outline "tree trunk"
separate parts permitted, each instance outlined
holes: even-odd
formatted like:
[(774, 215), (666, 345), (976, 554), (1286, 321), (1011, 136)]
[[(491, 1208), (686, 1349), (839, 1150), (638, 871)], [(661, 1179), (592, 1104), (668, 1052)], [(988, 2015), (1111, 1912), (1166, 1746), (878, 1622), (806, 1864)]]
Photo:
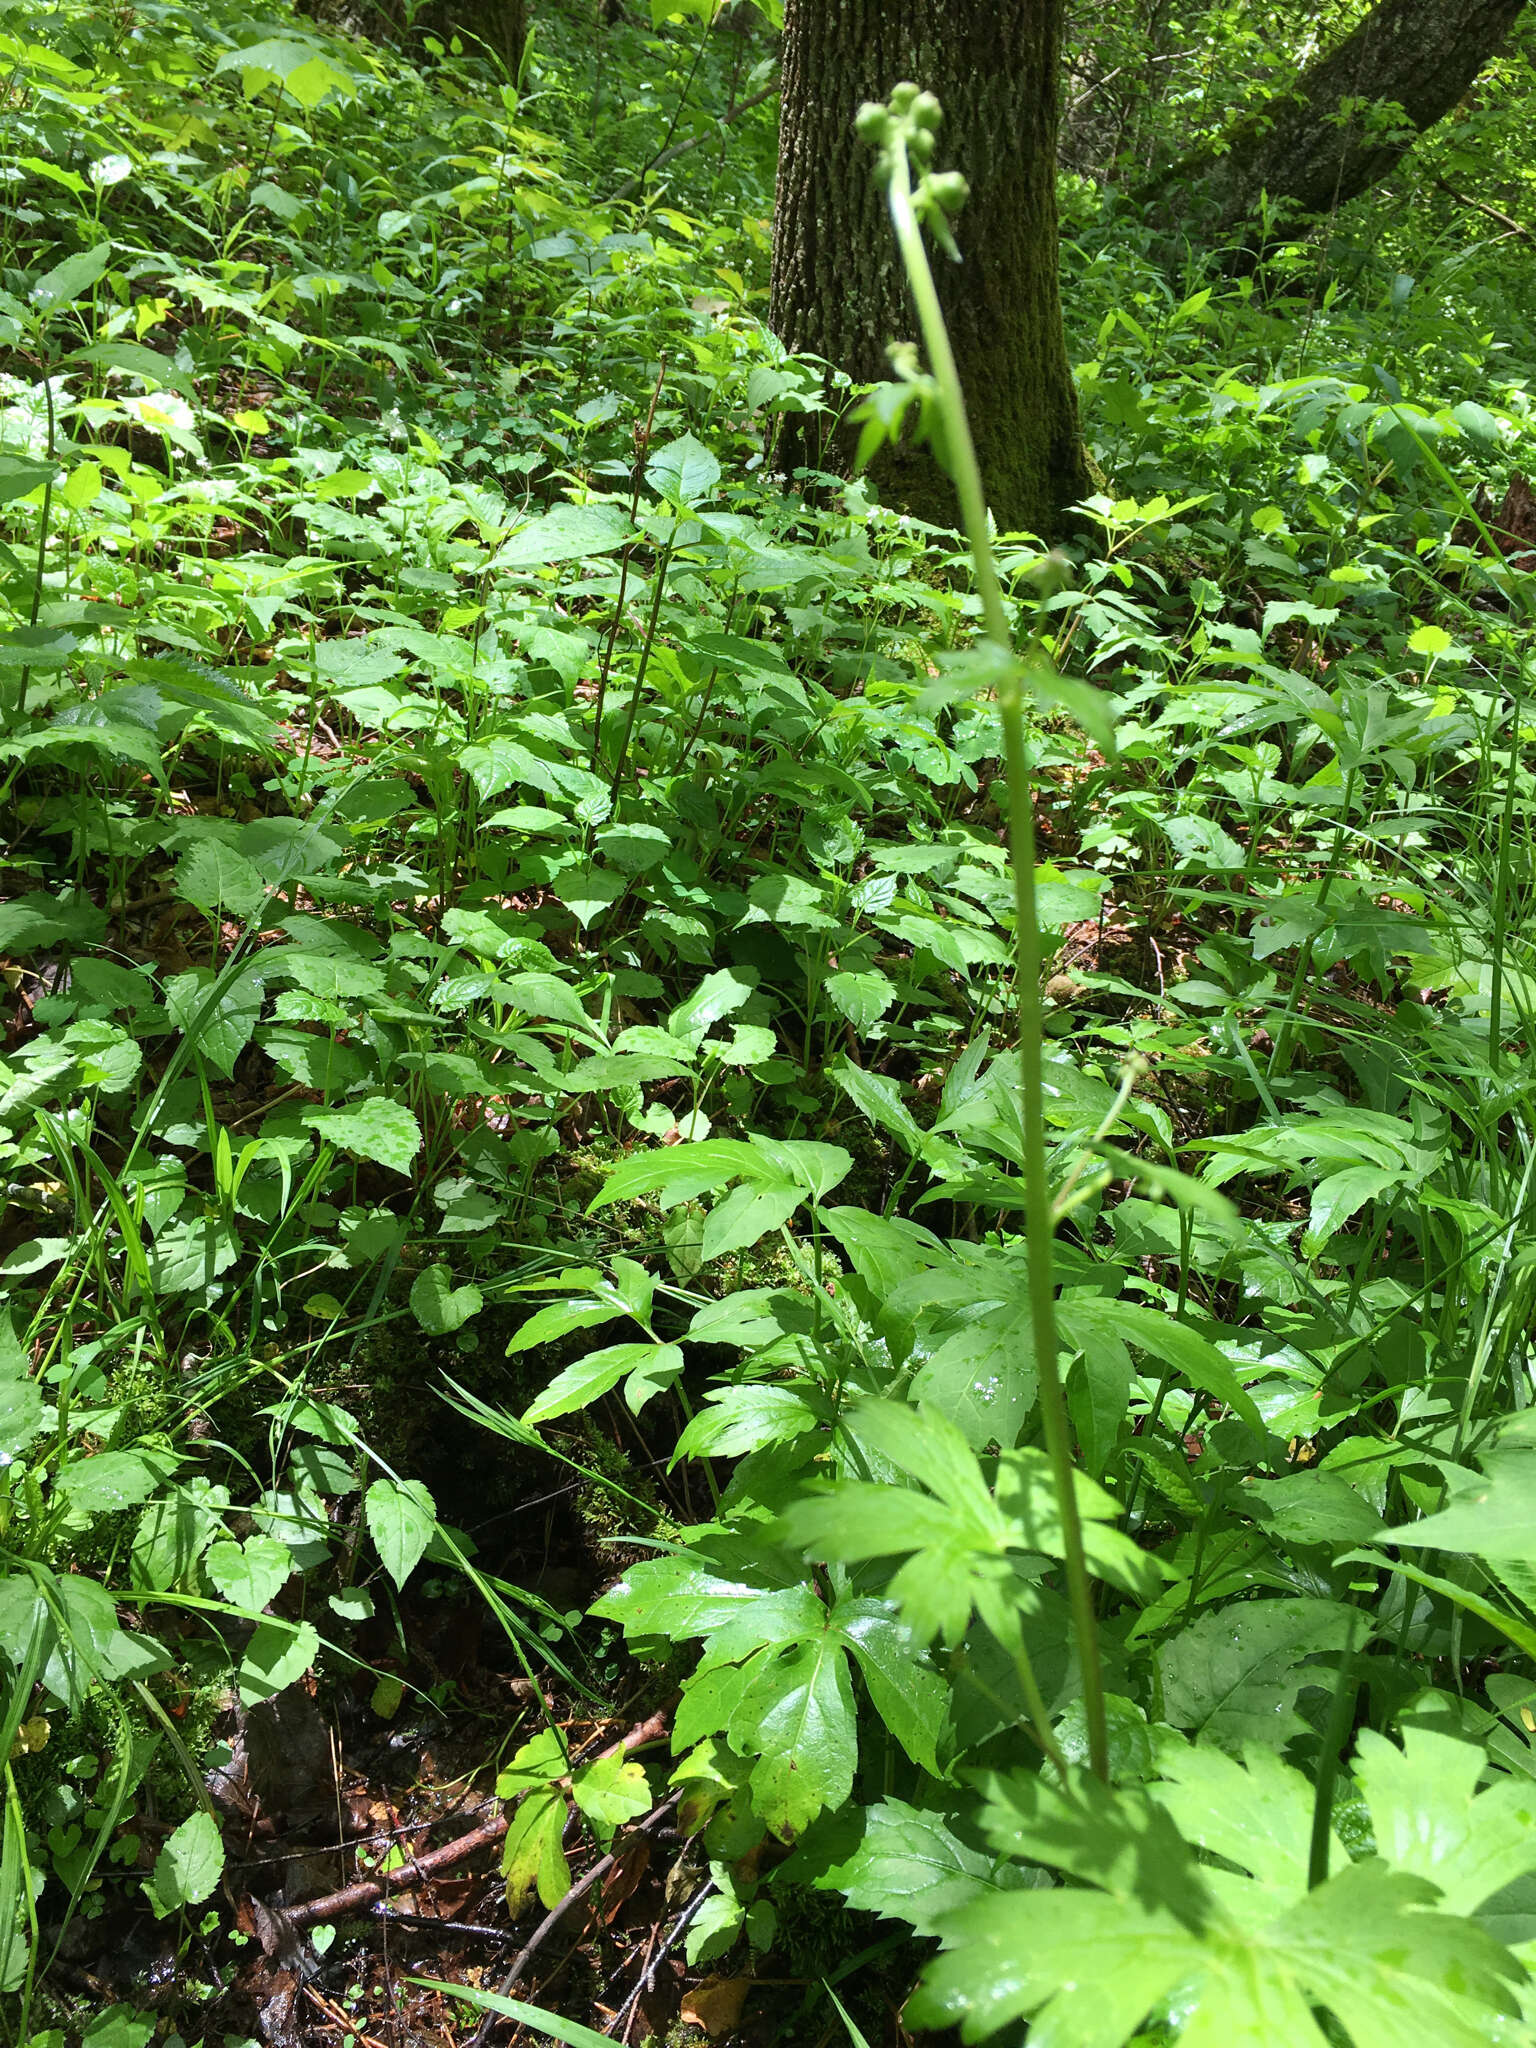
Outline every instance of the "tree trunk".
[(1507, 36), (1526, 0), (1382, 0), (1349, 36), (1299, 77), (1292, 91), (1230, 132), (1217, 153), (1207, 150), (1168, 171), (1152, 188), (1153, 196), (1177, 205), (1179, 217), (1198, 233), (1226, 233), (1247, 217), (1263, 193), (1304, 214), (1321, 214), (1358, 196), (1389, 174), (1417, 137), (1451, 112)]
[[(771, 325), (792, 350), (817, 355), (863, 384), (888, 378), (887, 344), (914, 336), (916, 322), (874, 172), (875, 152), (854, 136), (854, 115), (863, 100), (883, 99), (905, 78), (937, 94), (945, 111), (936, 164), (964, 172), (972, 193), (955, 226), (963, 263), (938, 258), (939, 286), (966, 395), (989, 503), (1000, 528), (1049, 535), (1064, 508), (1091, 489), (1079, 435), (1058, 296), (1055, 161), (1060, 0), (788, 0), (783, 43), (781, 132), (771, 287)], [(877, 458), (873, 473), (884, 500), (947, 527), (957, 521), (953, 487), (928, 452), (904, 445)], [(817, 466), (846, 465), (854, 437), (843, 429), (821, 446), (793, 420), (780, 459)]]
[(381, 11), (387, 14), (403, 33), (408, 16), (411, 36), (417, 40), (428, 34), (448, 45), (456, 33), (470, 54), (492, 55), (515, 79), (527, 34), (526, 0), (425, 0), (412, 13), (407, 0), (381, 0)]

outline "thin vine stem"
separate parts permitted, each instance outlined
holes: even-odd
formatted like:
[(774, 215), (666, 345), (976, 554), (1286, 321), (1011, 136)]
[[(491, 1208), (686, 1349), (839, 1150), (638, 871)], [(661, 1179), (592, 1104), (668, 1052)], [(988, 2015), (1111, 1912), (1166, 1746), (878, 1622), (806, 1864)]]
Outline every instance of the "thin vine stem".
[(1094, 1597), (1078, 1506), (1065, 1391), (1059, 1370), (1054, 1305), (1054, 1215), (1044, 1147), (1042, 952), (1036, 911), (1034, 829), (1023, 711), (1023, 661), (1017, 656), (991, 546), (984, 490), (957, 367), (916, 210), (905, 138), (894, 121), (887, 198), (898, 247), (911, 288), (937, 394), (947, 458), (975, 568), (986, 635), (1003, 657), (998, 693), (1008, 785), (1011, 863), (1016, 911), (1017, 1001), (1022, 1099), (1026, 1257), (1041, 1418), (1061, 1519), (1069, 1602), (1079, 1659), (1090, 1768), (1108, 1782), (1107, 1726)]

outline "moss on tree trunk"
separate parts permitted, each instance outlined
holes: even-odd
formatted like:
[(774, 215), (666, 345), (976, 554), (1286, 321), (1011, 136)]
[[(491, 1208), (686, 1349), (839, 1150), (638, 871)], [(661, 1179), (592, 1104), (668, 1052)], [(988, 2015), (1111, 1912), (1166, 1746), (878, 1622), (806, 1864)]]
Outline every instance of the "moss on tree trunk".
[[(939, 286), (966, 393), (989, 502), (1000, 527), (1049, 535), (1061, 526), (1061, 510), (1090, 490), (1059, 311), (1055, 177), (1060, 0), (788, 0), (784, 35), (781, 132), (771, 295), (771, 323), (790, 348), (822, 357), (861, 384), (888, 376), (887, 343), (912, 338), (916, 323), (873, 175), (873, 153), (853, 135), (856, 108), (907, 78), (937, 93), (945, 109), (939, 161), (964, 171), (972, 194), (957, 224), (963, 263), (940, 262)], [(928, 520), (955, 524), (953, 487), (927, 452), (906, 446), (881, 456), (874, 473), (883, 498)], [(793, 423), (780, 457), (817, 466), (846, 466), (853, 439), (846, 429), (826, 444)]]

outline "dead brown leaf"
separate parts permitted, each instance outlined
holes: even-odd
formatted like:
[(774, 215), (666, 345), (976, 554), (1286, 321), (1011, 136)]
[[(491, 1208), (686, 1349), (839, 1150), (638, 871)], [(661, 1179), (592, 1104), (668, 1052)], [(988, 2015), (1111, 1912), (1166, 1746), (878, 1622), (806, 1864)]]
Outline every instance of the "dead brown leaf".
[(711, 1977), (685, 1995), (680, 2008), (680, 2018), (686, 2023), (700, 2027), (713, 2038), (731, 2034), (739, 2024), (745, 1997), (752, 1979), (739, 1976), (730, 1978)]

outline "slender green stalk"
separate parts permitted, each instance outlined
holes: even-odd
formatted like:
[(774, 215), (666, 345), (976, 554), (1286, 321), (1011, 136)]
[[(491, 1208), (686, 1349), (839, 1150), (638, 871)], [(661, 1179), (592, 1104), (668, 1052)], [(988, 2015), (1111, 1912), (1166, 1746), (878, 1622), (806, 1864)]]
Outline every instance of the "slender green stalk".
[(889, 212), (912, 292), (936, 389), (946, 462), (957, 491), (983, 608), (984, 632), (1003, 658), (998, 693), (1009, 793), (1010, 842), (1016, 914), (1017, 998), (1022, 1096), (1026, 1256), (1041, 1417), (1061, 1518), (1069, 1599), (1078, 1651), (1091, 1769), (1102, 1779), (1108, 1779), (1108, 1741), (1094, 1601), (1077, 1501), (1066, 1400), (1059, 1368), (1054, 1308), (1054, 1221), (1044, 1142), (1042, 951), (1036, 911), (1034, 828), (1023, 713), (1023, 663), (1016, 654), (991, 546), (984, 491), (958, 372), (914, 203), (906, 129), (893, 115), (885, 158)]
[(653, 597), (627, 715), (611, 780), (610, 801), (616, 801), (623, 781), (640, 701), (651, 653), (659, 623), (659, 614), (665, 593), (666, 581), (673, 550), (670, 540), (664, 547), (656, 565)]

